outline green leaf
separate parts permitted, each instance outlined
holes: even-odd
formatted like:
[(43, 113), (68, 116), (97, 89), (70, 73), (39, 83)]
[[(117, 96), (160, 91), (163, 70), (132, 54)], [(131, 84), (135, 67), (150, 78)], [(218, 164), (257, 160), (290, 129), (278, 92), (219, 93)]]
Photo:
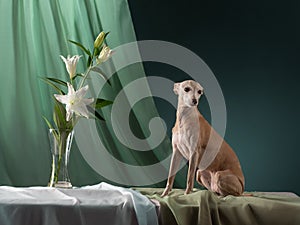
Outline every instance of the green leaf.
[(62, 103), (58, 101), (54, 98), (55, 102), (55, 104), (53, 114), (53, 118), (54, 122), (56, 125), (57, 129), (62, 130), (71, 130), (74, 128), (73, 123), (73, 118), (69, 121), (66, 120), (66, 111), (65, 107)]
[(57, 85), (52, 82), (47, 78), (42, 78), (43, 81), (48, 84), (57, 91), (61, 94), (64, 95), (65, 94), (64, 91), (61, 90)]
[(51, 129), (54, 129), (50, 122), (49, 121), (44, 115), (43, 118), (48, 126), (50, 130)]
[(46, 79), (54, 82), (67, 87), (67, 82), (61, 80), (56, 78), (50, 78), (46, 77)]
[(108, 105), (110, 105), (114, 103), (111, 101), (97, 98), (95, 105), (95, 108), (99, 109)]
[(58, 129), (65, 129), (67, 128), (66, 113), (65, 107), (59, 102), (55, 99), (55, 104), (53, 114), (53, 119), (55, 124)]
[(99, 55), (101, 50), (100, 49), (102, 48), (94, 48), (93, 53), (94, 57), (95, 56)]
[(95, 113), (96, 118), (102, 121), (106, 121), (105, 120), (96, 110)]
[(97, 73), (107, 82), (108, 82), (109, 85), (111, 85), (111, 84), (109, 80), (105, 74), (99, 67), (95, 66), (91, 68), (91, 70)]
[(67, 40), (70, 42), (80, 47), (88, 56), (92, 57), (91, 52), (80, 43), (72, 40)]
[(109, 32), (105, 33), (105, 35), (104, 40), (110, 32), (108, 31)]
[(78, 77), (84, 77), (84, 76), (81, 72), (79, 75), (79, 73), (75, 75), (72, 79), (72, 81), (76, 79)]
[(93, 60), (92, 56), (89, 56), (87, 63), (87, 67), (90, 67), (92, 63), (92, 58)]
[(102, 121), (106, 121), (105, 120), (93, 107), (89, 106), (87, 106), (88, 111), (93, 114), (94, 114), (96, 118)]
[(109, 32), (105, 33), (105, 35), (103, 41), (100, 46), (102, 45), (107, 36), (110, 32)]
[(55, 135), (55, 139), (58, 140), (59, 140), (59, 135), (55, 130), (55, 129), (51, 124), (48, 119), (44, 116), (43, 117), (43, 118), (47, 124), (49, 128), (49, 129), (53, 129), (53, 132), (52, 130), (54, 137)]

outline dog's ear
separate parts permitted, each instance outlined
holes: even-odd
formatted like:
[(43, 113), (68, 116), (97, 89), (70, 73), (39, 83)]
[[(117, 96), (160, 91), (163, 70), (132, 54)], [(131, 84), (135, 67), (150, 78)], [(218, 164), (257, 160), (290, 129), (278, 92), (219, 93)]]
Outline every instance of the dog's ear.
[(176, 95), (178, 95), (178, 94), (180, 83), (175, 83), (174, 86), (173, 90)]

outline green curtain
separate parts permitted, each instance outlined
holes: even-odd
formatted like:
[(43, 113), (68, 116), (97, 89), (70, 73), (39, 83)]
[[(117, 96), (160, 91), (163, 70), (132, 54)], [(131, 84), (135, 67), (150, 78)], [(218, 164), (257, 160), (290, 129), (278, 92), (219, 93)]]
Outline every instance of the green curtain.
[[(52, 90), (39, 78), (49, 76), (64, 79), (66, 72), (59, 55), (65, 55), (84, 54), (74, 45), (70, 44), (69, 39), (85, 44), (92, 43), (99, 32), (103, 30), (110, 32), (106, 43), (112, 48), (136, 40), (128, 5), (126, 0), (72, 0), (68, 1), (56, 0), (51, 1), (39, 0), (14, 0), (0, 2), (0, 54), (1, 76), (0, 113), (1, 117), (0, 136), (0, 185), (30, 186), (35, 185), (46, 185), (49, 178), (51, 161), (48, 138), (47, 127), (41, 116), (51, 117), (53, 107), (51, 100)], [(169, 140), (167, 136), (162, 144), (152, 151), (141, 152), (126, 148), (116, 139), (108, 120), (107, 123), (99, 123), (99, 132), (111, 154), (120, 161), (134, 165), (145, 165), (160, 161), (168, 156), (171, 152)], [(78, 150), (75, 142), (70, 158), (70, 174), (73, 184), (78, 186), (107, 180), (93, 170), (84, 159)], [(149, 98), (134, 106), (130, 121), (131, 127), (136, 135), (141, 138), (149, 136), (148, 124), (151, 119), (157, 115), (153, 99)], [(108, 91), (104, 88), (103, 95), (113, 99), (122, 88), (133, 80), (144, 76), (142, 64), (134, 64), (112, 76), (113, 91)], [(77, 70), (82, 71), (87, 60), (83, 59), (79, 62)], [(107, 112), (103, 112), (108, 119), (109, 107)], [(117, 77), (122, 73), (122, 78)]]

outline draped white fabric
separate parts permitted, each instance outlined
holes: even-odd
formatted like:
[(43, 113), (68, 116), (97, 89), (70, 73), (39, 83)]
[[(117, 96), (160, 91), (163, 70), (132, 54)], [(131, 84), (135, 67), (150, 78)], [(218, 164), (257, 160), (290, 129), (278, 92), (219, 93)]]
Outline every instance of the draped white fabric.
[(156, 225), (158, 222), (155, 207), (146, 197), (137, 192), (130, 189), (122, 188), (110, 185), (106, 183), (100, 183), (100, 184), (71, 189), (59, 189), (44, 187), (16, 188), (5, 186), (0, 187), (0, 224), (11, 225), (31, 225), (35, 224), (44, 225), (63, 225), (67, 224), (78, 225), (94, 225), (98, 224), (123, 225), (132, 225), (136, 224), (143, 225)]

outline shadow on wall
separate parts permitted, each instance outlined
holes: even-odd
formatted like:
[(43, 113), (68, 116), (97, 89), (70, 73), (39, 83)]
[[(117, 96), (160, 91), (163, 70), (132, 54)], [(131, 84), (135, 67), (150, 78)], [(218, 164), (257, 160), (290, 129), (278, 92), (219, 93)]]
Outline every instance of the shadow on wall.
[[(300, 49), (300, 36), (299, 15), (300, 5), (294, 1), (283, 2), (269, 0), (245, 2), (234, 0), (223, 2), (199, 1), (191, 1), (185, 4), (180, 1), (161, 1), (155, 0), (150, 2), (145, 0), (135, 1), (130, 0), (129, 4), (138, 40), (162, 40), (176, 43), (190, 49), (203, 59), (214, 73), (219, 82), (225, 98), (227, 110), (227, 129), (225, 138), (239, 156), (245, 174), (247, 190), (268, 191), (291, 191), (300, 194), (300, 180), (287, 178), (298, 176), (300, 152), (298, 150), (298, 128), (300, 124), (300, 108), (299, 99), (300, 95), (298, 89), (300, 69), (298, 61), (298, 49)], [(157, 65), (151, 64), (144, 64), (147, 76), (158, 75), (177, 81), (189, 79), (186, 74), (161, 64)], [(168, 128), (168, 136), (175, 121), (175, 109), (161, 100), (156, 100), (159, 113), (164, 118)], [(208, 120), (210, 115), (209, 108), (203, 98), (200, 104), (200, 110)]]

